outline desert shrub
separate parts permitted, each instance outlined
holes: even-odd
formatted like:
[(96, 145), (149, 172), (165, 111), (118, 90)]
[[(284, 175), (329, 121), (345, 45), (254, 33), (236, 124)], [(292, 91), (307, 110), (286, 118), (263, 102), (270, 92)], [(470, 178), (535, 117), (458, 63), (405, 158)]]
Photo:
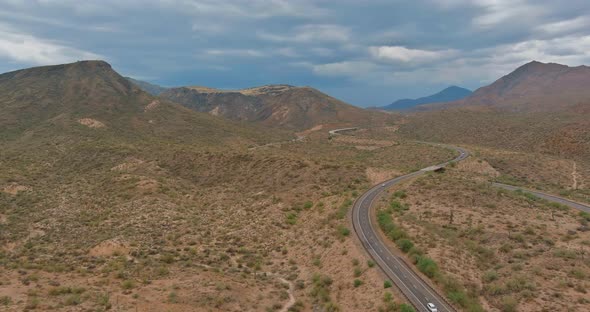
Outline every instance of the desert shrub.
[(362, 275), (362, 271), (361, 268), (357, 267), (355, 267), (354, 270), (354, 277), (358, 277)]
[(398, 198), (403, 199), (407, 197), (407, 195), (405, 191), (403, 190), (399, 190), (395, 192), (394, 192), (393, 196), (394, 198)]
[(59, 286), (61, 287), (56, 287), (49, 290), (48, 294), (51, 296), (58, 296), (68, 294), (80, 294), (84, 292), (85, 292), (85, 288), (80, 287), (79, 287)]
[(288, 212), (286, 216), (286, 223), (290, 225), (295, 225), (297, 221), (297, 214), (293, 212)]
[(135, 287), (135, 282), (131, 280), (126, 280), (121, 283), (121, 287), (126, 290), (127, 290), (131, 289)]
[(330, 287), (333, 282), (331, 278), (327, 276), (323, 276), (317, 273), (312, 276), (312, 288), (310, 294), (313, 299), (315, 303), (323, 304), (324, 311), (330, 311), (334, 312), (336, 311), (340, 311), (339, 307), (331, 301), (330, 294)]
[(64, 304), (64, 305), (69, 306), (79, 305), (82, 301), (82, 300), (79, 294), (72, 294), (65, 299)]
[(388, 280), (387, 280), (385, 281), (384, 282), (384, 288), (391, 288), (392, 286), (392, 282)]
[(406, 253), (410, 251), (414, 246), (414, 244), (408, 239), (403, 238), (405, 239), (400, 239), (396, 241), (397, 246), (404, 252)]
[(99, 294), (97, 297), (97, 304), (107, 310), (111, 308), (110, 297), (108, 293), (103, 293), (105, 294)]
[(168, 302), (171, 303), (177, 303), (178, 301), (178, 296), (176, 292), (173, 291), (169, 293), (168, 298)]
[(411, 306), (407, 304), (403, 303), (400, 306), (400, 310), (398, 311), (403, 312), (415, 312), (415, 309)]
[(342, 225), (339, 225), (337, 228), (338, 236), (342, 238), (346, 237), (350, 235), (350, 230), (346, 227)]
[(375, 262), (371, 260), (367, 260), (367, 265), (369, 268), (373, 268), (375, 266)]
[(435, 277), (435, 276), (438, 272), (438, 265), (430, 258), (426, 256), (419, 256), (417, 259), (417, 263), (416, 263), (419, 270), (427, 276), (431, 278)]
[(515, 298), (511, 296), (507, 296), (507, 297), (502, 298), (501, 305), (501, 310), (504, 312), (513, 312), (517, 311), (517, 308), (518, 302)]
[(409, 206), (398, 201), (395, 200), (390, 203), (390, 208), (394, 211), (398, 212), (402, 212), (408, 210), (409, 210)]
[(297, 300), (288, 310), (288, 312), (295, 312), (304, 311), (302, 310), (306, 307), (305, 306), (302, 301)]
[(497, 272), (493, 270), (488, 270), (490, 271), (486, 271), (483, 276), (483, 281), (487, 283), (497, 280), (498, 276)]
[(7, 306), (11, 304), (12, 300), (9, 296), (3, 296), (1, 297), (0, 298), (0, 305)]
[(353, 202), (351, 199), (347, 199), (338, 209), (338, 210), (335, 215), (335, 218), (338, 219), (344, 219), (346, 216), (350, 207), (352, 206)]
[(360, 287), (363, 283), (363, 281), (359, 279), (355, 279), (353, 283), (353, 285), (355, 288)]

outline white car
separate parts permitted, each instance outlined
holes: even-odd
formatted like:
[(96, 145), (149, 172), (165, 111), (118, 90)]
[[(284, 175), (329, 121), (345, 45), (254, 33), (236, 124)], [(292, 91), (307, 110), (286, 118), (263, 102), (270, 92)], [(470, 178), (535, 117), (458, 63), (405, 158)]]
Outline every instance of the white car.
[(387, 185), (384, 183), (380, 186), (385, 187)]
[(427, 305), (428, 311), (433, 312), (438, 312), (437, 308), (436, 307), (433, 303), (428, 303)]

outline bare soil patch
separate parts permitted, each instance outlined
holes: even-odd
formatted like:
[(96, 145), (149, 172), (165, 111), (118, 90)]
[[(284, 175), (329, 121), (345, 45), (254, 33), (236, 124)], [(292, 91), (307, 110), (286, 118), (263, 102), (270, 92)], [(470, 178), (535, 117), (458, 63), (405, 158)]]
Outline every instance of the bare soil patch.
[(96, 128), (94, 129), (100, 128), (104, 128), (106, 127), (105, 124), (97, 120), (89, 118), (81, 118), (83, 119), (79, 119), (78, 122), (79, 123), (90, 128)]

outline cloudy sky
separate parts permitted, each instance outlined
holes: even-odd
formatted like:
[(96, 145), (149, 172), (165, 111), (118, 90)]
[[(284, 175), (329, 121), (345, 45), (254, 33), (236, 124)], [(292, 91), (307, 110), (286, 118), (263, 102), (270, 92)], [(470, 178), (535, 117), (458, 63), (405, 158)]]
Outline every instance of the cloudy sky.
[(458, 85), (473, 89), (489, 83), (530, 60), (560, 63), (575, 66), (590, 63), (590, 1), (584, 0), (420, 0), (408, 1), (386, 0), (174, 0), (0, 0), (0, 72), (32, 66), (63, 63), (84, 59), (104, 59), (122, 74), (166, 86), (199, 85), (221, 88), (238, 88), (277, 83), (312, 86), (358, 106), (384, 105), (400, 98), (426, 95), (450, 85)]

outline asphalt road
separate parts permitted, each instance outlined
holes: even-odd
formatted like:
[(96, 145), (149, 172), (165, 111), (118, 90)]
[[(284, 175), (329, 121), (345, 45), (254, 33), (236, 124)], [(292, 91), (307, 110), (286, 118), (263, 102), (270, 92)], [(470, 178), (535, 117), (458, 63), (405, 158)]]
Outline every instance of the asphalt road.
[(530, 193), (540, 198), (550, 201), (565, 205), (578, 210), (583, 211), (590, 213), (590, 205), (588, 205), (576, 202), (560, 197), (540, 192), (522, 188), (510, 185), (499, 183), (492, 183), (493, 186), (501, 188), (512, 191), (520, 190), (524, 192)]
[(378, 225), (373, 225), (370, 211), (374, 201), (382, 193), (392, 186), (412, 178), (419, 176), (439, 167), (443, 167), (453, 162), (461, 161), (469, 156), (469, 152), (461, 148), (445, 145), (436, 145), (455, 150), (460, 154), (457, 158), (439, 165), (430, 167), (402, 176), (382, 182), (373, 187), (361, 196), (353, 205), (352, 216), (353, 227), (363, 246), (377, 264), (394, 284), (395, 284), (418, 311), (428, 311), (426, 307), (426, 303), (434, 303), (439, 311), (455, 311), (455, 309), (446, 302), (443, 296), (440, 295), (432, 288), (399, 257), (393, 254), (382, 240), (378, 233)]

